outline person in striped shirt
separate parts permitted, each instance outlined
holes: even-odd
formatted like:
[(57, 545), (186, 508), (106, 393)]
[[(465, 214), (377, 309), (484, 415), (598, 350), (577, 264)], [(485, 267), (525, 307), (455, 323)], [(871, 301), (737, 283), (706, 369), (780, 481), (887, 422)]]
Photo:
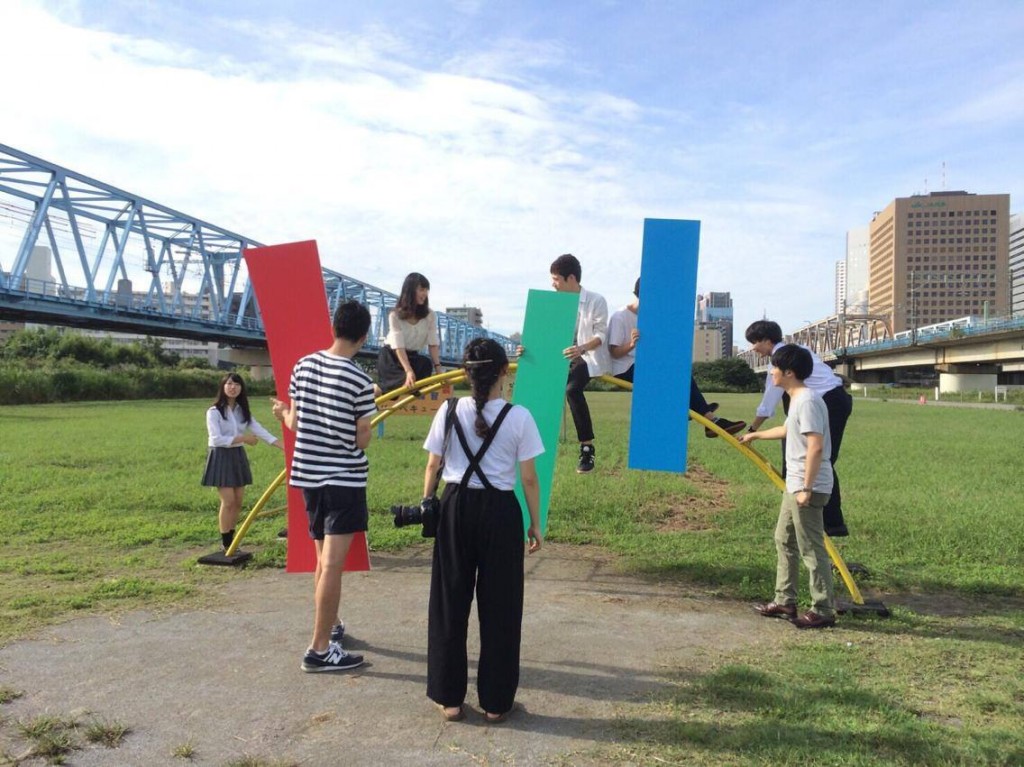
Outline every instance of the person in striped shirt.
[(346, 652), (341, 645), (345, 627), (340, 618), (342, 568), (355, 533), (367, 531), (368, 515), (366, 496), (368, 462), (364, 451), (371, 439), (370, 419), (376, 411), (372, 380), (353, 360), (365, 342), (370, 325), (369, 311), (355, 300), (338, 305), (333, 318), (334, 341), (330, 348), (302, 357), (293, 369), (289, 389), (290, 404), (274, 399), (273, 414), (296, 435), (289, 484), (302, 490), (309, 520), (309, 531), (317, 546), (317, 564), (315, 572), (315, 613), (313, 637), (301, 667), (306, 672), (339, 671), (363, 665), (363, 656)]

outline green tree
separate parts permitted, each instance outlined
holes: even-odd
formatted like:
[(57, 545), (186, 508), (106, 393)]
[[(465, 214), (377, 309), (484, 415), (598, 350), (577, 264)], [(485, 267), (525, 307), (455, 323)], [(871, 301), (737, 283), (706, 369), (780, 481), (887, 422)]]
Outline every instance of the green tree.
[(761, 380), (749, 365), (741, 359), (736, 357), (729, 357), (707, 362), (698, 362), (693, 364), (693, 375), (702, 391), (737, 392), (757, 392), (761, 387)]

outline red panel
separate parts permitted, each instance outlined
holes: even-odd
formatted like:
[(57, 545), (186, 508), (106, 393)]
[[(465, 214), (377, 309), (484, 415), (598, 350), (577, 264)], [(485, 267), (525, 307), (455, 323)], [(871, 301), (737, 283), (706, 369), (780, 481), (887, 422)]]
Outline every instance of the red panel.
[[(260, 310), (264, 325), (279, 399), (288, 400), (288, 387), (293, 367), (303, 356), (331, 346), (333, 337), (316, 241), (295, 243), (244, 250), (250, 279)], [(288, 485), (288, 542), (286, 572), (314, 572), (316, 564), (315, 546), (308, 534), (308, 523), (301, 491)], [(344, 566), (345, 571), (370, 570), (367, 541), (364, 534), (360, 533), (355, 536)], [(294, 446), (294, 433), (284, 429), (286, 463), (290, 470)]]

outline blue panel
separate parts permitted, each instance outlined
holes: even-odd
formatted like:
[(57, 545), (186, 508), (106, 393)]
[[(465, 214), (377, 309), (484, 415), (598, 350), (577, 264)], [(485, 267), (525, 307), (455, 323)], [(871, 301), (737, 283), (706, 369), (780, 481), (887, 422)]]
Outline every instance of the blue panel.
[(699, 221), (657, 219), (646, 219), (644, 223), (639, 321), (640, 339), (636, 349), (628, 468), (679, 472), (686, 472), (690, 380), (692, 371), (694, 320), (700, 225)]

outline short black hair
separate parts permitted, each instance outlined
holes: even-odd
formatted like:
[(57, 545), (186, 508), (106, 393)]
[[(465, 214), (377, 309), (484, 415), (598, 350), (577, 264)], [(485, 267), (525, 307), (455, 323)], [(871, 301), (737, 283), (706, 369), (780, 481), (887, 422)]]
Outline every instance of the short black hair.
[(635, 296), (639, 299), (640, 295), (640, 278), (638, 277), (635, 283), (633, 292)]
[(812, 354), (806, 348), (793, 344), (786, 344), (775, 351), (771, 357), (771, 364), (783, 372), (791, 371), (798, 380), (803, 381), (810, 376), (814, 366)]
[(550, 274), (557, 274), (566, 280), (570, 275), (575, 277), (578, 284), (581, 280), (581, 276), (582, 272), (579, 260), (571, 254), (563, 254), (554, 260), (551, 265), (550, 270)]
[(752, 344), (764, 340), (769, 340), (775, 345), (783, 340), (783, 336), (781, 328), (776, 322), (767, 320), (758, 320), (749, 325), (745, 332), (745, 337), (748, 342)]
[(366, 307), (353, 299), (338, 305), (333, 316), (333, 331), (334, 337), (356, 343), (363, 339), (368, 333), (371, 321), (370, 313)]

